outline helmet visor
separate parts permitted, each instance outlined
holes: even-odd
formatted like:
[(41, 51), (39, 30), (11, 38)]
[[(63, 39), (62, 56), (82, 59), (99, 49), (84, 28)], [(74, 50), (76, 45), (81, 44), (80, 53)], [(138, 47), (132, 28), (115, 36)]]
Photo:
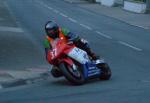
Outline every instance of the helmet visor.
[(48, 34), (55, 35), (55, 31), (53, 30), (48, 30), (48, 32), (47, 30)]
[(57, 38), (59, 33), (58, 28), (54, 28), (52, 29), (48, 29), (47, 32), (48, 36), (55, 39), (56, 38)]

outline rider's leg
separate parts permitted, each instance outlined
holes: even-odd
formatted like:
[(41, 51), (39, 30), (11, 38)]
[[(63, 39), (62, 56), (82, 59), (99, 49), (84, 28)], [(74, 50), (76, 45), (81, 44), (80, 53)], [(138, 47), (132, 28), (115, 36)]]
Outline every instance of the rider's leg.
[(75, 42), (75, 45), (85, 51), (86, 51), (89, 56), (94, 60), (98, 59), (99, 57), (93, 52), (89, 46), (88, 42), (87, 41), (83, 39), (79, 39), (79, 40)]

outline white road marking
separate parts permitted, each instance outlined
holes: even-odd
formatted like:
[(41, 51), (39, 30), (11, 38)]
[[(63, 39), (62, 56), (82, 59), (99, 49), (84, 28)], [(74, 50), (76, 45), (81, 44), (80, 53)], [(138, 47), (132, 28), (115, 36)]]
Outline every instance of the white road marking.
[(77, 23), (77, 20), (76, 20), (72, 18), (68, 18), (69, 20), (75, 23)]
[(138, 48), (127, 43), (122, 41), (118, 41), (119, 43), (123, 45), (131, 48), (137, 51), (142, 51), (142, 49)]
[(142, 80), (142, 82), (149, 83), (150, 83), (150, 80)]
[(67, 18), (68, 16), (62, 13), (60, 13), (60, 15)]
[(15, 27), (8, 27), (0, 26), (0, 31), (4, 31), (15, 32), (24, 32), (21, 28)]
[(59, 13), (59, 11), (58, 10), (54, 10), (55, 13)]
[(92, 28), (84, 24), (81, 24), (79, 25), (89, 30), (92, 30)]
[(59, 11), (51, 7), (50, 7), (42, 2), (39, 2), (40, 4), (49, 9), (54, 11), (55, 13), (59, 13)]
[(42, 2), (37, 2), (40, 4), (49, 9), (53, 9), (48, 7), (50, 6), (48, 6)]
[(112, 39), (113, 38), (105, 34), (98, 31), (95, 32), (102, 36), (108, 39)]
[[(14, 15), (14, 14), (10, 8), (9, 7), (6, 1), (5, 0), (4, 4), (7, 8), (9, 12), (11, 15), (12, 16), (15, 18), (16, 18)], [(18, 21), (15, 22), (17, 23), (15, 24), (20, 25), (20, 22)], [(24, 31), (20, 30), (18, 31), (22, 32)]]
[(47, 7), (48, 9), (53, 10), (53, 8), (51, 7)]
[(129, 24), (133, 26), (134, 26), (145, 29), (150, 29), (147, 27), (134, 24)]

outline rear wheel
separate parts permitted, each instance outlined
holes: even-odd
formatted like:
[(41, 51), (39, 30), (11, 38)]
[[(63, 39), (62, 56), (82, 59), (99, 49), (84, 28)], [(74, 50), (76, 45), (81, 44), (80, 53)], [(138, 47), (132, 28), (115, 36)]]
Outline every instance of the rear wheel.
[(102, 63), (104, 64), (98, 64), (97, 67), (101, 69), (102, 74), (100, 75), (100, 79), (103, 80), (109, 80), (111, 76), (111, 72), (110, 68), (107, 63)]
[(59, 67), (66, 78), (66, 79), (75, 85), (80, 85), (84, 83), (85, 81), (83, 74), (79, 68), (79, 67), (74, 64), (72, 65), (74, 66), (71, 66), (65, 63), (61, 63)]

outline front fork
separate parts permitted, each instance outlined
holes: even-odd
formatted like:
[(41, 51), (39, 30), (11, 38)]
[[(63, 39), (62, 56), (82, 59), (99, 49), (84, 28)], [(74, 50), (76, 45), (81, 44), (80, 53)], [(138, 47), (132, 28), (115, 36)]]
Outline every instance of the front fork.
[[(94, 78), (99, 77), (101, 74), (101, 69), (99, 69), (96, 65), (98, 64), (94, 63), (90, 62), (92, 63), (88, 63), (82, 64), (83, 72), (82, 72), (84, 76), (85, 79)], [(63, 62), (65, 62), (71, 66), (73, 66), (74, 62), (73, 63), (72, 59), (69, 58), (65, 58), (64, 60), (63, 58)]]

